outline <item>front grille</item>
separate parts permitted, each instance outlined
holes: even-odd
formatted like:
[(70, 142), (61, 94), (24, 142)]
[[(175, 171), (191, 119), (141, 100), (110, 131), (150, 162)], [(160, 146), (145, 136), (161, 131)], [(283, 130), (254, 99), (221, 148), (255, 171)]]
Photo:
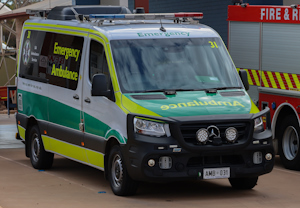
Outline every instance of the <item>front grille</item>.
[(190, 158), (187, 164), (187, 167), (200, 167), (210, 165), (240, 165), (245, 163), (242, 156), (240, 155), (225, 155), (221, 156), (212, 156), (194, 157)]
[[(208, 124), (198, 123), (194, 123), (190, 124), (183, 124), (180, 126), (181, 132), (185, 142), (196, 145), (205, 145), (203, 144), (199, 144), (199, 143), (196, 138), (196, 133), (199, 129), (203, 128), (207, 129), (209, 126), (213, 125), (217, 127), (220, 131), (220, 136), (222, 140), (222, 145), (229, 145), (232, 143), (228, 143), (225, 137), (225, 130), (230, 127), (233, 127), (237, 129), (238, 133), (238, 137), (235, 143), (241, 143), (246, 141), (249, 133), (249, 125), (246, 124), (248, 123), (212, 123)], [(211, 139), (205, 144), (208, 145), (213, 145), (213, 139)]]

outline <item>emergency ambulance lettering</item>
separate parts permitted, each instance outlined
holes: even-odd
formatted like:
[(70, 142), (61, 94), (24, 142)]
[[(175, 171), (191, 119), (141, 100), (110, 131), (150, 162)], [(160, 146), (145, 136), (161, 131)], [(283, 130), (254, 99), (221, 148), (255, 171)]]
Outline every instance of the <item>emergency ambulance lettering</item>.
[(207, 105), (209, 104), (205, 101), (204, 103), (200, 102), (198, 103), (201, 105)]
[(67, 67), (64, 69), (63, 70), (61, 65), (60, 68), (56, 68), (54, 63), (53, 65), (51, 75), (59, 77), (68, 79), (76, 81), (78, 80), (78, 74), (77, 72), (73, 72), (68, 70)]
[(224, 102), (220, 101), (219, 100), (218, 105), (223, 105), (227, 106), (227, 105), (231, 106), (233, 105), (229, 102)]
[(181, 106), (186, 107), (187, 107), (186, 103), (178, 103), (178, 107), (183, 107)]
[(164, 105), (161, 106), (161, 110), (165, 110), (174, 109), (178, 107), (179, 108), (188, 107), (192, 107), (201, 105), (202, 106), (204, 105), (209, 106), (207, 105), (214, 106), (235, 106), (246, 107), (239, 102), (238, 101), (228, 102), (219, 101), (217, 102), (214, 100), (201, 102), (197, 102), (195, 99), (193, 102), (181, 103), (174, 104)]
[(170, 105), (172, 109), (175, 108), (177, 108), (177, 105), (175, 104), (170, 104), (169, 107)]
[(80, 50), (76, 49), (75, 49), (59, 46), (57, 41), (56, 43), (55, 41), (53, 53), (58, 55), (62, 55), (65, 56), (66, 61), (69, 57), (77, 58), (76, 59), (76, 61), (78, 61), (79, 53), (80, 55)]
[(188, 106), (195, 106), (195, 103), (193, 102), (188, 102), (188, 104), (187, 102)]
[(233, 104), (233, 106), (237, 106), (246, 107), (237, 101), (234, 101)]
[(190, 36), (190, 32), (172, 32), (168, 33), (166, 32), (164, 33), (138, 33), (136, 34), (140, 37), (145, 37), (160, 36), (164, 36), (168, 37), (173, 36)]

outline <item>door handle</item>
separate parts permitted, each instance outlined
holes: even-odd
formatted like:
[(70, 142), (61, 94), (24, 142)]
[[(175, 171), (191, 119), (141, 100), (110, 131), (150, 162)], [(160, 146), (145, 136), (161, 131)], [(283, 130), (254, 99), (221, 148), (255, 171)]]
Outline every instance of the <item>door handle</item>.
[(87, 103), (91, 103), (91, 100), (89, 98), (85, 98), (84, 102), (85, 101)]
[(76, 93), (74, 96), (73, 94), (73, 98), (77, 100), (79, 99), (79, 97)]

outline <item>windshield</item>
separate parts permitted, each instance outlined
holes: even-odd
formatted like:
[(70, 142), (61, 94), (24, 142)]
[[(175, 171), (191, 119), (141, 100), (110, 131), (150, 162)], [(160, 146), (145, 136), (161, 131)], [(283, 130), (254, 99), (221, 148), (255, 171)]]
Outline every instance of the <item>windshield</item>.
[(183, 39), (154, 39), (132, 40), (115, 40), (111, 41), (113, 56), (118, 79), (122, 92), (127, 93), (167, 90), (202, 90), (212, 88), (241, 88), (242, 86), (234, 66), (220, 38), (187, 38)]

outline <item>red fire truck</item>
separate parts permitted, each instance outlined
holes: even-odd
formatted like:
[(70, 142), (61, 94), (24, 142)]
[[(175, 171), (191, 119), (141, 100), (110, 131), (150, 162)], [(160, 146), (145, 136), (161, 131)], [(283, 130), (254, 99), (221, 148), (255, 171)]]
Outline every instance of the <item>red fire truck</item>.
[(241, 4), (228, 6), (228, 23), (229, 27), (228, 40), (228, 48), (234, 62), (238, 70), (243, 69), (247, 71), (249, 84), (251, 85), (249, 93), (252, 98), (256, 100), (260, 109), (270, 108), (272, 123), (272, 129), (274, 137), (274, 148), (278, 153), (284, 166), (289, 169), (300, 170), (300, 156), (299, 149), (300, 141), (299, 137), (300, 133), (300, 121), (299, 117), (300, 111), (300, 12), (300, 5), (282, 6), (266, 6), (258, 5)]

